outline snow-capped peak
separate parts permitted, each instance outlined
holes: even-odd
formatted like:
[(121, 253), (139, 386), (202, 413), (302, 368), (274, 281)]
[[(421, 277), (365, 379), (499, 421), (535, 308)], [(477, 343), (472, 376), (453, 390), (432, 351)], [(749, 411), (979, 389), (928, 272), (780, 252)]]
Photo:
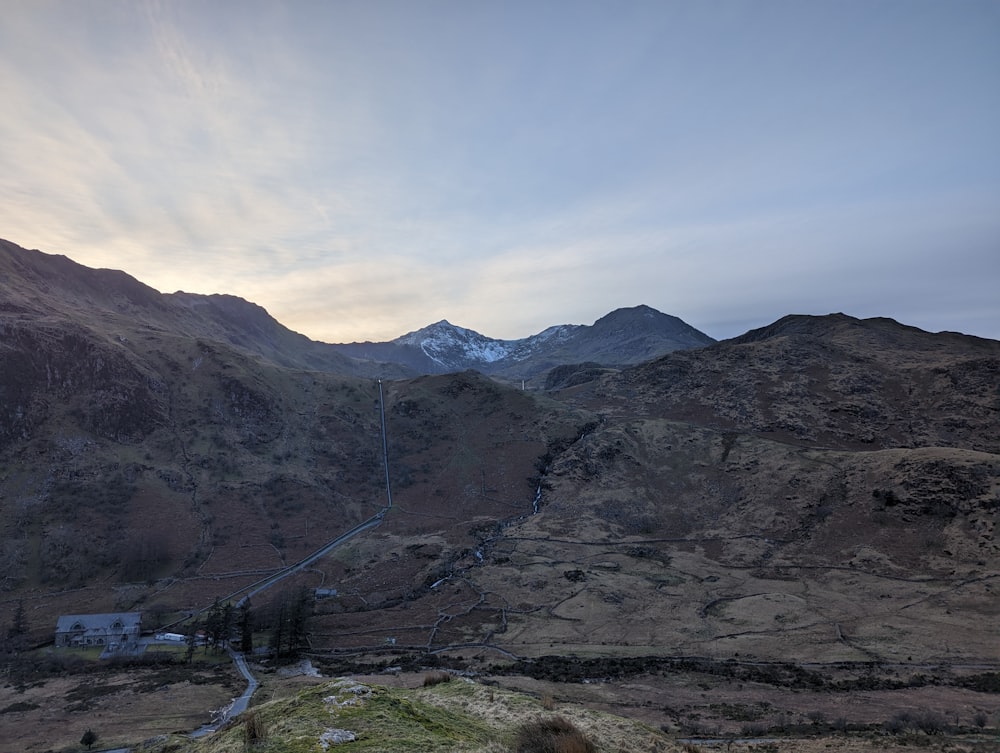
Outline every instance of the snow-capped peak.
[(449, 367), (460, 366), (464, 367), (477, 363), (490, 363), (505, 358), (509, 353), (509, 344), (505, 341), (486, 337), (472, 330), (454, 325), (445, 319), (402, 336), (393, 341), (398, 344), (418, 347), (430, 358), (436, 362)]

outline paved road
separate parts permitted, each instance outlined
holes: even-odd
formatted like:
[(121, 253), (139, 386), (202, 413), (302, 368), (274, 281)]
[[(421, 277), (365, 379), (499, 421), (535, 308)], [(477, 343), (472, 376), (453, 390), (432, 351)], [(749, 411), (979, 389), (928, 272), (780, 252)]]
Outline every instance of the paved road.
[(247, 688), (239, 698), (234, 699), (230, 706), (223, 710), (219, 717), (190, 734), (192, 738), (202, 737), (217, 730), (230, 719), (242, 713), (246, 710), (253, 695), (260, 684), (249, 670), (245, 658), (242, 653), (231, 650), (229, 652), (237, 668), (248, 682)]
[(241, 697), (235, 700), (229, 712), (229, 716), (235, 716), (245, 711), (253, 694), (259, 685), (259, 683), (249, 670), (244, 655), (238, 652), (231, 652), (233, 656), (234, 662), (238, 669), (248, 681), (248, 686)]

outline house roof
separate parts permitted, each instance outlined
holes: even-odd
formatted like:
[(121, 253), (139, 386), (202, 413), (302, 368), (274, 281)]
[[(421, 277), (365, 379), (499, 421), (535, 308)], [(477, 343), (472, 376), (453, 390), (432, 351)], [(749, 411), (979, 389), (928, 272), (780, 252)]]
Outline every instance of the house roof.
[(63, 615), (58, 618), (56, 629), (56, 633), (66, 633), (81, 629), (85, 631), (96, 630), (106, 630), (118, 620), (122, 625), (123, 629), (127, 630), (131, 628), (138, 632), (141, 620), (141, 612), (129, 612), (127, 613), (118, 613)]

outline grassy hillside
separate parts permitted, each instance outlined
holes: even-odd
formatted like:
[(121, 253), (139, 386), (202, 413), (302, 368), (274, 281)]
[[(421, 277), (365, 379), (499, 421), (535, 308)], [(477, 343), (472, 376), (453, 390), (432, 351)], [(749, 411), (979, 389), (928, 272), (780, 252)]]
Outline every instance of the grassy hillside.
[[(553, 747), (548, 750), (569, 752), (590, 750), (623, 753), (652, 753), (679, 750), (660, 733), (634, 721), (578, 707), (557, 707), (529, 696), (481, 685), (471, 681), (441, 674), (429, 676), (428, 684), (416, 689), (393, 688), (341, 679), (311, 687), (289, 698), (264, 703), (218, 732), (198, 741), (172, 735), (144, 744), (142, 753), (229, 753), (246, 749), (270, 753), (317, 753), (330, 749), (354, 753), (471, 753), (475, 751), (502, 753), (518, 749), (524, 726), (555, 719), (565, 720), (566, 738), (573, 737), (575, 747)], [(535, 729), (535, 738), (541, 744), (542, 733)], [(594, 747), (587, 749), (585, 740), (590, 740)], [(539, 753), (547, 748), (533, 747)], [(576, 736), (567, 731), (576, 728)]]

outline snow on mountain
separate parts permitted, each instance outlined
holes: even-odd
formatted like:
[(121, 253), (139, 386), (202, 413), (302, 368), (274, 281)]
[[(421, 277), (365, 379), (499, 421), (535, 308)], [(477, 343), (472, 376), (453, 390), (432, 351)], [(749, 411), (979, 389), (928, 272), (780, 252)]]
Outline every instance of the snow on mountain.
[(554, 325), (535, 335), (514, 341), (507, 341), (510, 349), (509, 359), (514, 362), (526, 360), (535, 354), (541, 349), (555, 347), (567, 341), (580, 330), (585, 329), (584, 325)]
[(509, 356), (509, 342), (486, 337), (472, 330), (456, 326), (444, 319), (428, 326), (402, 336), (392, 341), (397, 344), (416, 347), (435, 362), (447, 367), (466, 362), (491, 363)]
[(339, 344), (331, 346), (345, 355), (374, 363), (394, 364), (420, 374), (445, 373), (471, 369), (512, 379), (523, 379), (563, 364), (594, 362), (607, 365), (618, 365), (638, 363), (674, 350), (707, 345), (715, 341), (676, 317), (663, 314), (646, 305), (615, 310), (591, 325), (566, 324), (551, 326), (534, 335), (516, 340), (495, 339), (442, 320), (389, 341)]
[(535, 335), (515, 340), (504, 340), (487, 337), (473, 330), (453, 325), (445, 319), (418, 330), (406, 334), (392, 341), (394, 344), (418, 348), (430, 359), (448, 369), (477, 367), (505, 360), (515, 362), (529, 358), (542, 347), (551, 347), (565, 341), (581, 329), (584, 325), (558, 325), (552, 326)]

